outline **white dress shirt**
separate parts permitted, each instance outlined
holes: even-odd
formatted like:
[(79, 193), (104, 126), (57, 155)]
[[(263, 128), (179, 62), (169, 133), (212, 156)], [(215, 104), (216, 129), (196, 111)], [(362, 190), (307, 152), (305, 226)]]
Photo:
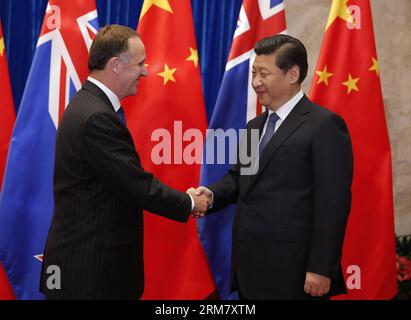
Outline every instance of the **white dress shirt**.
[[(284, 104), (275, 111), (279, 118), (276, 123), (275, 127), (274, 132), (275, 133), (286, 118), (303, 96), (304, 95), (302, 91), (300, 90), (297, 94)], [(260, 138), (260, 142), (265, 133), (267, 126), (268, 121), (270, 116), (274, 111), (268, 109), (268, 116), (263, 128), (263, 130)]]

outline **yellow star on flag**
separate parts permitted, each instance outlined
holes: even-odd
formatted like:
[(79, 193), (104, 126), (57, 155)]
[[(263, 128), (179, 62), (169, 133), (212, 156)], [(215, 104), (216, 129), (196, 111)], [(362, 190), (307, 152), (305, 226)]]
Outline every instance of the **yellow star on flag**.
[(140, 17), (140, 21), (147, 12), (153, 5), (168, 12), (173, 13), (173, 11), (170, 5), (168, 0), (144, 0), (144, 2), (141, 13)]
[(369, 71), (375, 71), (378, 77), (379, 75), (379, 64), (378, 60), (376, 60), (373, 56), (372, 59), (373, 64), (370, 68)]
[(326, 26), (326, 31), (329, 27), (338, 17), (351, 23), (355, 22), (347, 6), (347, 1), (349, 0), (333, 0), (330, 11)]
[(319, 84), (323, 82), (327, 85), (328, 85), (328, 77), (329, 79), (332, 75), (333, 77), (333, 73), (329, 73), (327, 70), (327, 66), (324, 66), (323, 70), (322, 71), (318, 70), (317, 69), (316, 73), (319, 77), (317, 84)]
[(0, 56), (3, 56), (3, 54), (5, 47), (4, 42), (4, 38), (2, 38), (4, 37), (0, 38)]
[(359, 91), (358, 87), (357, 86), (357, 82), (358, 82), (360, 78), (352, 78), (351, 74), (348, 75), (348, 80), (344, 82), (343, 81), (343, 85), (347, 86), (347, 94), (349, 94), (352, 90)]
[(166, 63), (165, 66), (165, 67), (163, 72), (157, 74), (160, 76), (164, 78), (163, 85), (164, 83), (164, 87), (169, 81), (177, 82), (176, 81), (173, 75), (176, 71), (177, 70), (176, 68), (170, 69)]
[(190, 47), (189, 49), (191, 54), (190, 55), (186, 60), (187, 61), (193, 61), (193, 62), (195, 66), (196, 67), (197, 67), (198, 61), (198, 51), (194, 49), (193, 49)]

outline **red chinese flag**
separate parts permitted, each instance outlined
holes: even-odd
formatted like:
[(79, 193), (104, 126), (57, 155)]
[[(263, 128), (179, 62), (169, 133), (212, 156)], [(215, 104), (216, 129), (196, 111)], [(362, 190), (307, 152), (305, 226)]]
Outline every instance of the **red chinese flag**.
[[(8, 148), (15, 119), (15, 113), (13, 103), (12, 93), (10, 84), (4, 40), (2, 28), (0, 19), (0, 192), (2, 184), (4, 171), (6, 163)], [(10, 299), (14, 299), (14, 295), (6, 276), (3, 268), (0, 264), (0, 300)]]
[[(146, 62), (149, 73), (147, 78), (140, 81), (137, 96), (129, 98), (124, 103), (127, 125), (131, 132), (144, 168), (152, 173), (165, 183), (181, 191), (199, 184), (200, 163), (189, 164), (195, 158), (201, 161), (203, 140), (207, 124), (201, 82), (190, 0), (145, 0), (142, 10), (137, 30), (141, 36), (146, 48)], [(187, 224), (178, 223), (150, 213), (145, 213), (144, 218), (145, 226), (144, 230), (145, 288), (143, 299), (203, 299), (212, 293), (215, 287), (205, 254), (198, 239), (196, 221), (191, 218)], [(160, 145), (165, 146), (162, 152), (158, 152)], [(196, 144), (199, 149), (191, 149)], [(158, 161), (159, 154), (163, 161)]]
[(394, 297), (397, 291), (394, 223), (393, 215), (392, 174), (390, 147), (387, 131), (380, 81), (380, 73), (376, 52), (371, 11), (369, 0), (333, 0), (310, 94), (312, 100), (338, 113), (345, 119), (352, 139), (354, 156), (354, 177), (352, 189), (352, 206), (345, 238), (342, 260), (348, 287), (348, 295), (337, 297), (345, 299), (389, 299)]

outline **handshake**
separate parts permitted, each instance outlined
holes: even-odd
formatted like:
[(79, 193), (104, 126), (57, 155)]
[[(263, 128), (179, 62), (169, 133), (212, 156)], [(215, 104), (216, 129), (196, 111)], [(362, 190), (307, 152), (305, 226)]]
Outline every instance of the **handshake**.
[(208, 209), (212, 206), (213, 202), (213, 193), (208, 189), (204, 187), (201, 186), (196, 189), (192, 187), (188, 189), (187, 189), (186, 193), (190, 195), (193, 199), (195, 204), (194, 208), (191, 214), (193, 218), (196, 218), (203, 217)]

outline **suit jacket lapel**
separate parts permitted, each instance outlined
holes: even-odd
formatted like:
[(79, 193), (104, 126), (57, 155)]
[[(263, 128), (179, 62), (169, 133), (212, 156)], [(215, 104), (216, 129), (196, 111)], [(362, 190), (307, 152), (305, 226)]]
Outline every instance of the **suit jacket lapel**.
[[(302, 99), (296, 105), (275, 133), (269, 142), (266, 146), (259, 162), (259, 167), (258, 172), (254, 175), (250, 176), (249, 181), (246, 192), (249, 191), (252, 186), (258, 178), (273, 156), (278, 149), (299, 127), (305, 122), (307, 114), (309, 113), (309, 102), (308, 98), (304, 95)], [(265, 122), (263, 120), (260, 130), (260, 135)]]
[(265, 111), (259, 116), (254, 120), (256, 121), (250, 122), (250, 123), (249, 129), (258, 129), (259, 131), (259, 135), (261, 138), (261, 135), (263, 128), (268, 116), (268, 111)]
[[(241, 145), (244, 149), (245, 144), (246, 146), (247, 154), (253, 157), (253, 162), (252, 160), (251, 165), (253, 165), (256, 153), (257, 151), (258, 153), (258, 145), (256, 146), (252, 145), (251, 142), (251, 134), (252, 130), (258, 130), (259, 132), (259, 140), (261, 137), (261, 133), (262, 135), (263, 128), (268, 116), (268, 111), (266, 111), (261, 114), (248, 123), (247, 128), (247, 135), (245, 140), (241, 141)], [(245, 182), (246, 186), (249, 182), (251, 176), (252, 178), (252, 175), (248, 175), (246, 176), (245, 177), (246, 181)]]

